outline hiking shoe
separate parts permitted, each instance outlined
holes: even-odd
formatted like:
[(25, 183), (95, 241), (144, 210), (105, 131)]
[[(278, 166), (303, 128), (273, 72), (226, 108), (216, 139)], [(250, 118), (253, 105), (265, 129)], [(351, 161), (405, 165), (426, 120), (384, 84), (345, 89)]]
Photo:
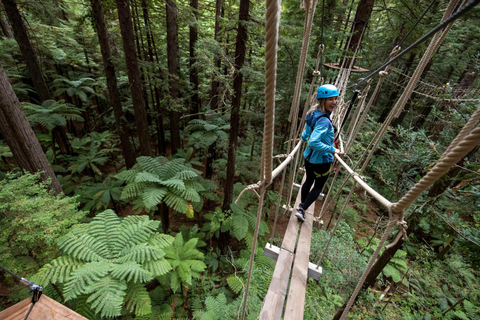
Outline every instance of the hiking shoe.
[(302, 203), (301, 203), (297, 206), (296, 210), (303, 210), (302, 205)]
[(303, 210), (304, 209), (297, 209), (297, 211), (295, 215), (297, 218), (303, 222), (305, 221), (305, 214)]

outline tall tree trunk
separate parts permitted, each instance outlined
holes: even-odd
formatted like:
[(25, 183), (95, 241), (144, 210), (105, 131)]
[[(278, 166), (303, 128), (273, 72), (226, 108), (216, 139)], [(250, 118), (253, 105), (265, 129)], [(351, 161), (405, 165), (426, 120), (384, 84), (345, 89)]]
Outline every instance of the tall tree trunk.
[(18, 10), (15, 0), (2, 0), (6, 12), (11, 24), (15, 38), (17, 41), (34, 85), (41, 102), (52, 98), (45, 80), (43, 77), (43, 73), (38, 63), (34, 49), (30, 41), (26, 30), (22, 21), (22, 18)]
[(135, 116), (135, 121), (139, 139), (141, 155), (146, 156), (152, 156), (152, 151), (149, 132), (148, 131), (148, 124), (144, 98), (143, 99), (142, 83), (140, 77), (140, 73), (138, 61), (135, 51), (135, 47), (133, 30), (131, 14), (128, 0), (116, 0), (119, 19), (122, 37), (130, 88)]
[(190, 82), (193, 87), (193, 91), (191, 99), (191, 103), (190, 114), (193, 114), (191, 118), (193, 119), (197, 119), (199, 118), (198, 114), (200, 105), (199, 94), (199, 87), (198, 70), (196, 66), (195, 67), (196, 59), (195, 47), (198, 37), (198, 26), (197, 22), (198, 16), (198, 0), (190, 0), (190, 5), (191, 9), (194, 14), (194, 22), (190, 26), (190, 41), (189, 45), (190, 57)]
[[(51, 99), (52, 97), (42, 73), (34, 50), (29, 38), (16, 4), (15, 0), (2, 0), (6, 12), (9, 18), (13, 31), (16, 40), (19, 45), (22, 55), (24, 59), (31, 78), (38, 95), (40, 102)], [(63, 127), (57, 127), (52, 130), (52, 139), (56, 140), (62, 153), (72, 154), (72, 149)]]
[(157, 83), (156, 79), (159, 75), (161, 79), (162, 72), (159, 61), (158, 56), (156, 52), (155, 40), (151, 28), (150, 20), (149, 18), (147, 0), (142, 0), (143, 16), (146, 30), (148, 51), (149, 61), (151, 62), (152, 68), (155, 64), (155, 57), (157, 62), (156, 64), (158, 67), (158, 75), (154, 73), (152, 77), (154, 89), (154, 106), (157, 113), (156, 121), (157, 133), (157, 143), (159, 152), (161, 155), (165, 155), (166, 151), (165, 135), (164, 131), (162, 110), (160, 100), (161, 102), (160, 90)]
[(170, 96), (172, 101), (172, 109), (170, 113), (171, 150), (171, 154), (175, 154), (180, 147), (180, 138), (179, 113), (176, 109), (176, 105), (178, 98), (178, 79), (177, 81), (178, 73), (178, 34), (176, 18), (177, 14), (176, 0), (166, 0), (166, 7), (167, 39), (167, 49), (168, 63)]
[[(210, 105), (212, 110), (218, 109), (219, 105), (218, 88), (219, 90), (219, 82), (217, 79), (217, 73), (220, 74), (221, 65), (221, 61), (220, 57), (216, 56), (214, 60), (215, 69), (211, 87), (210, 100), (211, 101)], [(219, 42), (220, 26), (220, 20), (222, 16), (222, 0), (216, 0), (215, 23), (214, 35), (215, 41)]]
[[(239, 18), (237, 35), (236, 39), (235, 62), (235, 70), (233, 78), (233, 94), (230, 123), (229, 143), (228, 150), (227, 168), (224, 189), (224, 196), (222, 208), (224, 213), (228, 212), (233, 199), (233, 188), (235, 177), (235, 165), (239, 128), (239, 113), (241, 104), (242, 92), (243, 76), (240, 70), (244, 64), (246, 52), (247, 32), (247, 24), (249, 12), (249, 0), (241, 0), (239, 8)], [(222, 233), (220, 237), (220, 245), (222, 252), (226, 252), (227, 246), (228, 248), (229, 237), (228, 233)]]
[(349, 45), (344, 48), (348, 51), (347, 55), (351, 54), (352, 58), (347, 59), (346, 64), (343, 65), (347, 67), (352, 63), (351, 60), (355, 63), (355, 57), (353, 56), (358, 47), (360, 48), (364, 35), (364, 31), (366, 28), (372, 12), (374, 4), (374, 0), (361, 0), (358, 4), (355, 17), (353, 23), (351, 33), (352, 31), (352, 37)]
[(7, 38), (14, 39), (14, 35), (7, 20), (2, 11), (0, 11), (0, 26), (2, 31)]
[(120, 93), (118, 88), (115, 70), (112, 60), (112, 56), (110, 46), (108, 39), (108, 34), (101, 0), (91, 0), (92, 10), (94, 20), (101, 51), (109, 95), (115, 118), (117, 125), (117, 130), (120, 139), (122, 151), (127, 168), (131, 168), (135, 163), (135, 151), (128, 138), (128, 125), (124, 116), (120, 99)]
[(2, 67), (0, 65), (0, 133), (6, 141), (21, 168), (32, 173), (41, 172), (41, 177), (44, 182), (50, 180), (50, 187), (57, 195), (63, 192), (62, 188), (35, 135), (24, 113), (21, 105), (15, 94), (8, 78)]

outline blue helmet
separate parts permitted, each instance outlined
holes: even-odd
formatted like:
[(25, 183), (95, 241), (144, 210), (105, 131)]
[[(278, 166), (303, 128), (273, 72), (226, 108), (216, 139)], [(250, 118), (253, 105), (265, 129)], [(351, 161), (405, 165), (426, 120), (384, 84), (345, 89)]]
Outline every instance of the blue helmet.
[(331, 84), (326, 84), (321, 86), (320, 86), (317, 91), (317, 99), (323, 98), (327, 98), (340, 95), (338, 90), (337, 87)]

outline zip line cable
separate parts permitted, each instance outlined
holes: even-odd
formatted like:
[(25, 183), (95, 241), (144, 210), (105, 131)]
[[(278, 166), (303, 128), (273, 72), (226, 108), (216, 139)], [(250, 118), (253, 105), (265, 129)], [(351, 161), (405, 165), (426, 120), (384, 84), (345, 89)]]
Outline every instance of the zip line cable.
[[(398, 45), (400, 48), (403, 43), (408, 37), (412, 31), (413, 31), (423, 18), (426, 14), (431, 8), (436, 1), (437, 3), (437, 0), (433, 0), (427, 8), (420, 17), (415, 23), (411, 29), (408, 32)], [(390, 56), (388, 60), (387, 58), (387, 62), (390, 58)]]
[(362, 78), (356, 83), (352, 85), (347, 87), (347, 89), (355, 87), (362, 83), (371, 78), (379, 72), (384, 68), (392, 63), (413, 49), (420, 44), (424, 42), (431, 37), (438, 31), (446, 26), (450, 23), (456, 20), (468, 12), (480, 3), (480, 0), (471, 0), (471, 1), (450, 16), (450, 17), (443, 21), (430, 31), (401, 52), (394, 58), (386, 62), (381, 66), (364, 78)]
[(26, 313), (24, 318), (23, 319), (23, 320), (27, 320), (27, 319), (31, 312), (35, 304), (40, 298), (42, 294), (43, 288), (43, 287), (35, 284), (35, 283), (28, 280), (15, 274), (6, 268), (1, 265), (0, 264), (0, 269), (4, 270), (5, 272), (9, 274), (13, 277), (18, 281), (26, 286), (30, 291), (33, 294), (30, 306)]
[[(323, 46), (324, 42), (324, 23), (325, 5), (325, 0), (323, 0), (322, 3), (322, 10), (321, 29), (321, 43)], [(322, 78), (323, 64), (323, 49), (322, 52), (320, 59), (320, 78)]]

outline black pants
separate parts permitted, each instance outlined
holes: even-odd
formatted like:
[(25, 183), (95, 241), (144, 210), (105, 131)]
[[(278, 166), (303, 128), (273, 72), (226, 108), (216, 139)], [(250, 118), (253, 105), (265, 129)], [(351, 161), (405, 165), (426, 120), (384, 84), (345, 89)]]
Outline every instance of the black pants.
[[(328, 178), (331, 169), (332, 163), (313, 164), (305, 160), (306, 179), (301, 189), (301, 202), (303, 203), (302, 208), (306, 211), (311, 204), (317, 199), (320, 194), (322, 189)], [(315, 183), (313, 188), (310, 187)]]

